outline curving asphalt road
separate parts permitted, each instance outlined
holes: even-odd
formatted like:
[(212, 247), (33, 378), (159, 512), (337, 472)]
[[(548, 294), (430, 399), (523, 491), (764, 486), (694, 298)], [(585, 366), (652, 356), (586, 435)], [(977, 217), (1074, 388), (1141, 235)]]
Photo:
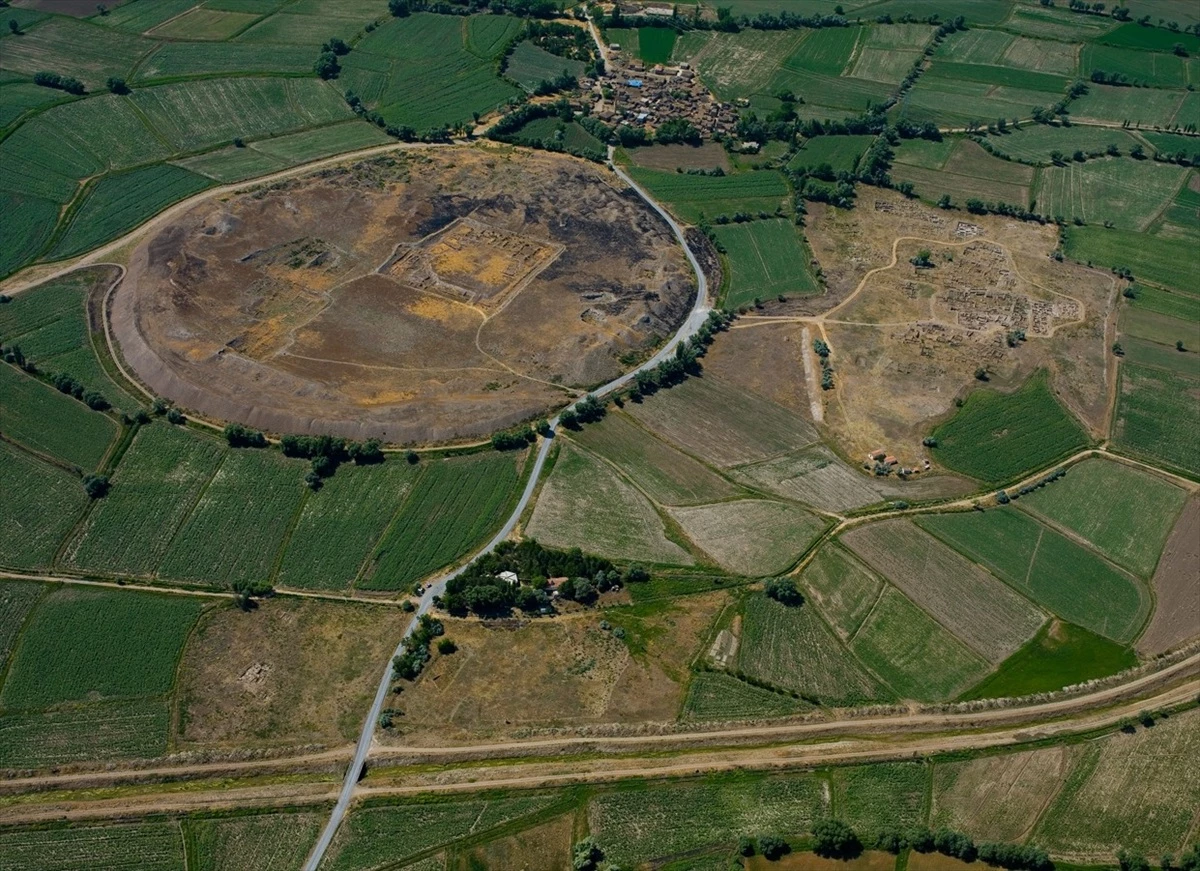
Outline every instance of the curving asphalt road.
[[(610, 145), (608, 154), (610, 168), (642, 197), (669, 225), (683, 249), (697, 278), (697, 293), (690, 313), (670, 340), (654, 355), (639, 367), (611, 381), (591, 393), (596, 396), (608, 395), (631, 382), (638, 372), (651, 369), (672, 355), (679, 344), (697, 333), (706, 320), (711, 307), (708, 300), (708, 283), (699, 262), (688, 245), (683, 230), (670, 214), (630, 177), (612, 162), (613, 149)], [(358, 740), (354, 756), (346, 773), (342, 788), (329, 820), (303, 867), (305, 871), (316, 871), (348, 810), (356, 786), (362, 776), (376, 726), (391, 684), (392, 658), (389, 659)], [(527, 483), (514, 509), (500, 530), (464, 564), (432, 581), (422, 595), (412, 623), (397, 646), (393, 657), (402, 654), (404, 643), (415, 628), (419, 616), (428, 612), (434, 597), (444, 593), (447, 582), (463, 572), (471, 561), (491, 551), (510, 535), (532, 498), (553, 441), (552, 436), (541, 439)], [(557, 429), (559, 420), (557, 416), (549, 422), (552, 432)]]

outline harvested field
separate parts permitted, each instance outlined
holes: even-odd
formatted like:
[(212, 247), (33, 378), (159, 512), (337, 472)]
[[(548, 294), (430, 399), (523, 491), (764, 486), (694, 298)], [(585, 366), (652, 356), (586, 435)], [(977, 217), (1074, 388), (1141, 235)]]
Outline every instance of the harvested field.
[(1070, 765), (1072, 749), (1059, 746), (1024, 752), (982, 757), (968, 761), (939, 764), (935, 766), (929, 824), (934, 828), (941, 826), (968, 832), (978, 841), (988, 840), (1019, 842), (1024, 839), (1049, 801), (1056, 795)]
[(711, 556), (717, 564), (728, 571), (750, 576), (780, 574), (794, 564), (824, 529), (826, 523), (805, 509), (793, 504), (767, 500), (741, 500), (686, 508), (671, 508), (669, 512), (695, 544)]
[(676, 387), (662, 391), (640, 404), (628, 404), (626, 408), (632, 416), (657, 434), (701, 458), (722, 467), (758, 460), (805, 447), (817, 441), (816, 431), (806, 420), (786, 408), (727, 382), (706, 376), (689, 379)]
[(667, 538), (665, 527), (649, 500), (601, 460), (568, 445), (564, 445), (535, 505), (525, 533), (547, 545), (566, 548), (578, 547), (617, 558), (661, 563), (692, 564), (693, 558), (684, 549)]
[(799, 693), (807, 700), (816, 700), (825, 705), (859, 705), (890, 699), (890, 694), (855, 658), (834, 635), (810, 605), (786, 606), (768, 598), (762, 593), (746, 598), (737, 664), (739, 672), (777, 687)]
[(860, 563), (838, 544), (829, 543), (822, 546), (815, 559), (806, 566), (801, 576), (804, 585), (820, 611), (830, 622), (844, 642), (855, 635), (881, 594), (883, 582)]
[(1137, 650), (1145, 657), (1166, 651), (1200, 634), (1200, 561), (1200, 501), (1193, 497), (1185, 506), (1169, 536), (1162, 552), (1152, 584), (1156, 599), (1155, 612), (1149, 624), (1137, 642)]
[[(113, 325), (127, 361), (155, 391), (208, 414), (284, 432), (327, 432), (399, 442), (441, 441), (488, 434), (567, 401), (569, 385), (591, 384), (619, 374), (622, 354), (644, 351), (673, 330), (688, 309), (695, 282), (667, 226), (630, 192), (610, 185), (609, 177), (582, 161), (518, 150), (500, 154), (480, 147), (413, 152), (347, 165), (194, 208), (143, 243), (133, 254), (130, 273), (114, 297)], [(323, 220), (332, 210), (342, 216), (336, 227)]]
[(733, 171), (725, 148), (716, 143), (710, 142), (697, 146), (682, 144), (660, 144), (628, 149), (627, 153), (635, 165), (651, 169), (673, 172), (677, 169), (702, 169), (709, 170), (718, 168), (727, 173)]
[(257, 609), (248, 613), (229, 607), (214, 609), (202, 619), (183, 654), (179, 670), (180, 743), (188, 747), (299, 746), (316, 743), (333, 747), (356, 737), (377, 686), (380, 669), (412, 618), (395, 607), (282, 598), (262, 601)]
[(844, 535), (841, 539), (866, 562), (940, 620), (947, 628), (989, 661), (998, 662), (1010, 655), (1034, 634), (1045, 618), (1041, 611), (1002, 583), (907, 521), (889, 520), (857, 528)]
[(925, 822), (925, 800), (931, 773), (926, 765), (919, 763), (893, 763), (835, 769), (832, 776), (835, 815), (849, 824), (869, 843), (871, 835), (885, 831), (906, 830)]
[(602, 421), (587, 426), (569, 438), (612, 463), (638, 487), (658, 503), (666, 505), (690, 505), (721, 500), (744, 494), (741, 489), (715, 473), (698, 461), (660, 440), (623, 413), (610, 412)]
[(1108, 860), (1118, 848), (1137, 849), (1149, 855), (1178, 854), (1193, 828), (1200, 801), (1200, 769), (1192, 763), (1200, 752), (1200, 711), (1192, 710), (1161, 721), (1152, 728), (1140, 728), (1132, 735), (1119, 732), (1086, 747), (1074, 764), (1059, 795), (1039, 822), (1031, 840), (1058, 856), (1076, 862)]

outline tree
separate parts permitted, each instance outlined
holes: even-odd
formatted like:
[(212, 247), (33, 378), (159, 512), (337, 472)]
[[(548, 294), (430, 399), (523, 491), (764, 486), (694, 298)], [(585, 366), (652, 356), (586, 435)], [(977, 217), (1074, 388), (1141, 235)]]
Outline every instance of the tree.
[(411, 449), (406, 452), (405, 457), (406, 461), (411, 465), (417, 465), (420, 461), (420, 455)]
[(572, 871), (594, 871), (599, 868), (599, 864), (604, 858), (604, 853), (595, 843), (593, 839), (589, 837), (575, 844), (572, 849)]
[(224, 428), (223, 435), (231, 447), (254, 447), (259, 448), (266, 447), (267, 441), (263, 433), (252, 430), (238, 423), (230, 423)]
[(755, 854), (755, 843), (753, 839), (746, 836), (739, 838), (737, 850), (739, 856), (750, 857)]
[(1150, 871), (1150, 866), (1144, 855), (1138, 850), (1133, 850), (1119, 849), (1116, 854), (1120, 869), (1120, 871)]
[(1175, 344), (1176, 350), (1180, 352), (1185, 352), (1186, 348), (1184, 342), (1181, 340), (1177, 340)]
[(117, 77), (109, 77), (106, 81), (106, 88), (112, 93), (122, 95), (131, 93), (124, 79)]
[(985, 382), (989, 380), (989, 376), (986, 368), (982, 367), (978, 367), (975, 371), (974, 375), (977, 380)]
[(335, 54), (331, 51), (323, 51), (319, 56), (313, 67), (314, 72), (322, 79), (327, 80), (336, 78), (340, 72), (340, 65)]
[(937, 202), (937, 206), (942, 209), (948, 209), (952, 208), (952, 202), (951, 197), (947, 194), (943, 194)]
[(786, 606), (797, 607), (802, 605), (804, 601), (802, 594), (797, 590), (794, 580), (786, 578), (772, 578), (766, 581), (764, 588), (765, 594), (770, 598)]
[(350, 52), (350, 46), (341, 39), (342, 38), (334, 37), (326, 41), (322, 47), (322, 52), (330, 52), (338, 56), (344, 56)]
[(439, 654), (448, 655), (455, 653), (457, 650), (457, 645), (451, 639), (442, 637), (438, 642), (437, 647)]
[(841, 820), (829, 819), (822, 819), (813, 826), (813, 849), (816, 854), (825, 858), (849, 859), (858, 856), (862, 851), (862, 845), (857, 835), (851, 827)]
[(21, 33), (19, 22), (14, 18), (9, 19), (8, 25), (10, 30), (12, 34), (16, 35)]
[(90, 499), (99, 499), (104, 497), (108, 492), (110, 488), (110, 482), (108, 476), (89, 474), (82, 479), (83, 488)]
[(389, 0), (388, 5), (389, 12), (395, 17), (408, 17), (411, 13), (411, 9), (409, 0)]
[(931, 259), (931, 251), (928, 249), (921, 249), (910, 261), (914, 266), (920, 269), (934, 268), (934, 264)]
[(790, 851), (790, 845), (781, 837), (777, 835), (763, 835), (758, 837), (757, 842), (757, 848), (759, 853), (768, 860), (773, 861), (778, 859)]

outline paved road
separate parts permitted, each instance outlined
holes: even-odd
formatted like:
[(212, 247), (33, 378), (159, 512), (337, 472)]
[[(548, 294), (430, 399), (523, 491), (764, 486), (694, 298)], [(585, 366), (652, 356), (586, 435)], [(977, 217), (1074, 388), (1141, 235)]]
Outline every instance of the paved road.
[[(651, 369), (674, 353), (676, 346), (697, 333), (706, 320), (710, 310), (707, 279), (696, 257), (688, 246), (683, 229), (648, 193), (612, 162), (613, 149), (609, 147), (609, 167), (637, 192), (669, 224), (697, 277), (697, 293), (690, 313), (670, 340), (653, 356), (639, 367), (607, 383), (592, 393), (597, 396), (607, 395), (631, 382), (638, 372)], [(391, 685), (392, 664), (390, 658), (382, 676), (371, 708), (364, 722), (353, 759), (347, 771), (339, 797), (326, 826), (303, 867), (305, 871), (316, 871), (348, 810), (356, 785), (361, 778), (376, 726)], [(471, 560), (490, 552), (510, 535), (531, 500), (553, 441), (552, 436), (540, 440), (526, 485), (513, 511), (503, 526), (488, 543), (472, 556)], [(433, 581), (423, 593), (416, 613), (417, 617), (430, 611), (434, 597), (444, 593), (447, 582), (464, 571), (469, 562)], [(415, 618), (395, 650), (394, 657), (402, 654), (404, 642), (417, 626)], [(559, 419), (549, 421), (552, 431), (557, 429)]]

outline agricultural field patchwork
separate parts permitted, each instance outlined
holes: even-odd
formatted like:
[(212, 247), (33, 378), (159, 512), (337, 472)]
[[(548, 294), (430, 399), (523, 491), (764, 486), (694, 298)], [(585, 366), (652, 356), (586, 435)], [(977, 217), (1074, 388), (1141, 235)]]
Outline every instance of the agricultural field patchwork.
[(732, 309), (776, 296), (782, 297), (794, 294), (807, 295), (819, 293), (820, 287), (808, 266), (812, 258), (799, 230), (788, 219), (772, 219), (720, 226), (715, 234), (725, 251), (730, 273), (725, 305)]
[(1048, 167), (1042, 170), (1036, 197), (1038, 211), (1070, 220), (1078, 217), (1089, 223), (1109, 222), (1119, 229), (1144, 230), (1179, 190), (1190, 170), (1184, 168), (1147, 161), (1135, 161), (1113, 158)]
[(0, 443), (0, 489), (5, 495), (7, 521), (0, 526), (0, 563), (9, 568), (24, 569), (48, 568), (52, 562), (59, 545), (82, 515), (88, 500), (79, 480), (74, 476), (5, 443)]
[(268, 814), (226, 819), (194, 819), (185, 821), (183, 825), (190, 866), (202, 871), (287, 871), (302, 864), (324, 821), (322, 813), (301, 813)]
[(807, 565), (801, 575), (804, 586), (821, 612), (844, 642), (855, 635), (882, 592), (883, 582), (838, 544), (825, 544), (818, 552), (816, 558)]
[(100, 464), (118, 431), (116, 423), (103, 413), (89, 409), (84, 403), (65, 394), (10, 365), (0, 363), (0, 390), (5, 396), (5, 412), (0, 422), (0, 432), (17, 443), (55, 462), (91, 472)]
[(767, 170), (716, 177), (669, 173), (658, 170), (633, 167), (629, 173), (637, 183), (645, 188), (657, 199), (663, 202), (682, 220), (695, 223), (703, 217), (711, 220), (723, 215), (731, 219), (738, 213), (744, 213), (758, 217), (762, 212), (769, 216), (784, 210), (788, 193), (786, 181), (778, 172)]
[(700, 506), (670, 509), (669, 513), (693, 542), (712, 557), (721, 568), (742, 575), (768, 575), (782, 572), (795, 563), (816, 539), (826, 525), (820, 518), (797, 505), (769, 500), (739, 500)]
[(1160, 369), (1127, 363), (1122, 366), (1118, 400), (1112, 433), (1114, 444), (1134, 456), (1184, 471), (1193, 476), (1200, 475), (1200, 463), (1197, 459), (1197, 434), (1200, 430), (1200, 409), (1192, 399), (1198, 381)]
[(1132, 270), (1136, 279), (1194, 295), (1200, 269), (1191, 253), (1193, 247), (1184, 240), (1167, 238), (1093, 226), (1068, 228), (1064, 230), (1064, 252), (1070, 257), (1081, 262), (1094, 263), (1105, 268), (1118, 267)]

